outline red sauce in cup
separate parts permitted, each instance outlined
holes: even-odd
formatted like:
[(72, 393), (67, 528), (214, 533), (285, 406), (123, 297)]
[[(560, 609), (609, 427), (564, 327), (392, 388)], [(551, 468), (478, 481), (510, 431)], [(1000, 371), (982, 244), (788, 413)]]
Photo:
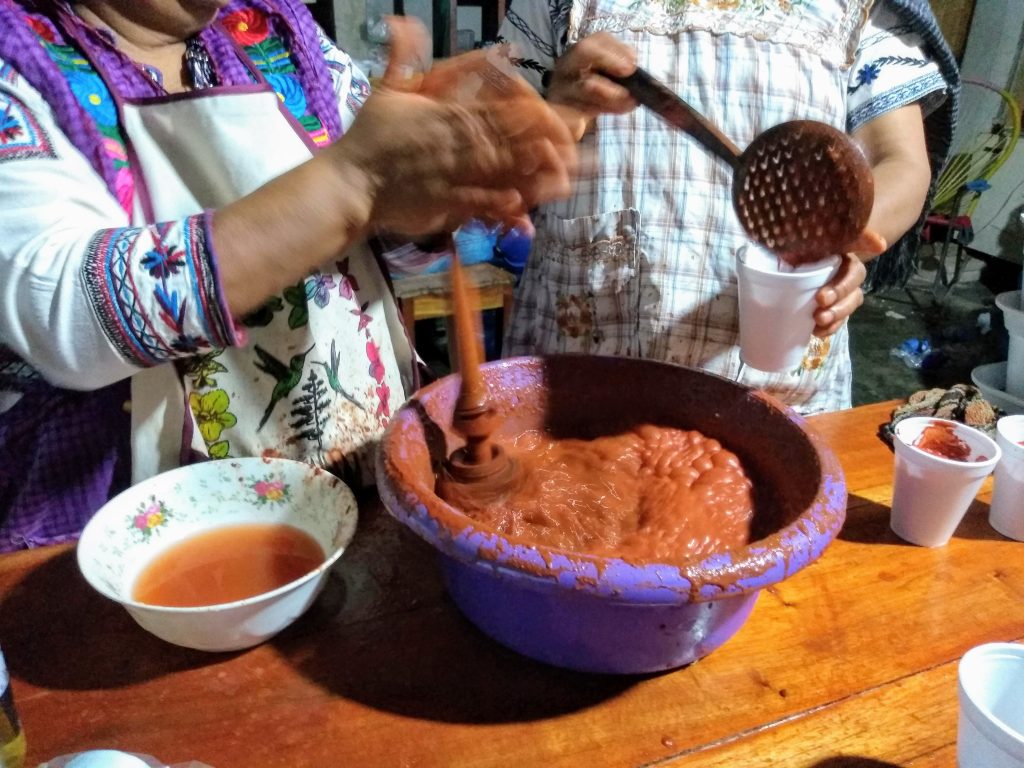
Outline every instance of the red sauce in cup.
[[(920, 434), (913, 444), (916, 448), (940, 457), (956, 461), (968, 461), (971, 452), (970, 446), (956, 434), (954, 424), (946, 422), (931, 422)], [(977, 460), (984, 460), (983, 456)]]

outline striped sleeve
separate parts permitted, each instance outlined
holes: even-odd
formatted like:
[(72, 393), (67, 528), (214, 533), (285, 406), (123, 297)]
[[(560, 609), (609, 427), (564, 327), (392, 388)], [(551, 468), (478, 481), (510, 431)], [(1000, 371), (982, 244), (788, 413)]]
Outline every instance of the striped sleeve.
[(513, 63), (524, 77), (541, 93), (546, 92), (556, 60), (565, 50), (569, 15), (571, 7), (571, 0), (514, 0), (509, 7), (498, 38), (499, 42), (510, 44)]
[(847, 128), (851, 132), (873, 119), (897, 108), (920, 102), (925, 116), (929, 114), (945, 99), (947, 86), (937, 63), (926, 54), (923, 40), (892, 11), (881, 4), (875, 4), (862, 33), (847, 87)]
[(145, 227), (132, 226), (125, 212), (84, 157), (59, 129), (41, 95), (11, 71), (0, 84), (0, 342), (57, 386), (73, 389), (95, 389), (130, 376), (142, 368), (240, 342), (219, 283), (210, 230), (210, 214), (202, 213), (184, 219)]

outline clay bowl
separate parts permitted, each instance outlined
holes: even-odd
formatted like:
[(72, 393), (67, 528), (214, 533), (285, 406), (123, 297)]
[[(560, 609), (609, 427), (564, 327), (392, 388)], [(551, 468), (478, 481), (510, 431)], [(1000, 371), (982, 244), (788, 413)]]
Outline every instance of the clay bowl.
[(845, 480), (837, 458), (800, 416), (774, 399), (717, 376), (669, 364), (632, 359), (588, 356), (511, 358), (482, 366), (492, 401), (504, 419), (500, 433), (511, 437), (528, 429), (545, 428), (556, 435), (589, 438), (645, 423), (699, 430), (739, 455), (757, 490), (751, 543), (739, 549), (679, 562), (630, 562), (554, 549), (503, 536), (462, 514), (435, 495), (435, 471), (459, 441), (449, 430), (460, 379), (453, 374), (420, 390), (400, 409), (386, 431), (377, 460), (377, 479), (381, 497), (390, 513), (439, 550), (447, 590), (462, 612), (487, 635), (520, 654), (561, 667), (601, 673), (647, 673), (686, 665), (722, 645), (744, 624), (761, 589), (784, 580), (818, 558), (843, 525), (847, 498)]

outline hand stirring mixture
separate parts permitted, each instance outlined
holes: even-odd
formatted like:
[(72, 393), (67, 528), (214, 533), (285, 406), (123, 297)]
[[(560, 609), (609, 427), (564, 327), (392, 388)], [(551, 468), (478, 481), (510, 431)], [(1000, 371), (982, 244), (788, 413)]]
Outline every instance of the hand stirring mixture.
[(457, 252), (454, 247), (450, 275), (461, 387), (455, 406), (452, 423), (455, 431), (465, 439), (465, 446), (452, 451), (438, 476), (437, 491), (440, 497), (461, 508), (460, 498), (470, 496), (477, 504), (498, 500), (517, 485), (519, 477), (518, 465), (491, 436), (499, 419), (490, 403), (480, 369), (482, 358), (479, 327), (479, 304), (474, 287), (468, 284)]
[(860, 148), (844, 133), (825, 123), (803, 120), (782, 123), (759, 134), (743, 152), (700, 113), (640, 67), (628, 77), (605, 76), (629, 90), (634, 98), (675, 127), (687, 132), (718, 157), (723, 159), (734, 169), (733, 204), (743, 227), (752, 238), (795, 266), (841, 252), (864, 232), (873, 204), (873, 175)]

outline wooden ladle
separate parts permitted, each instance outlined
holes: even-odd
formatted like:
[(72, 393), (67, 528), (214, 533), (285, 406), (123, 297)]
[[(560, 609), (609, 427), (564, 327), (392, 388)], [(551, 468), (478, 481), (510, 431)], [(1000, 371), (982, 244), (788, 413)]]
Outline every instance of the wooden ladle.
[(483, 356), (480, 341), (479, 302), (475, 300), (475, 289), (466, 279), (457, 250), (452, 246), (451, 280), (453, 315), (457, 338), (458, 362), (461, 384), (453, 415), (452, 427), (465, 441), (465, 445), (452, 452), (443, 465), (438, 477), (437, 491), (441, 498), (463, 508), (467, 499), (474, 504), (487, 503), (499, 500), (518, 484), (518, 465), (491, 436), (500, 419), (489, 401), (480, 368)]
[(605, 76), (626, 88), (640, 104), (650, 109), (672, 125), (690, 134), (712, 153), (726, 161), (734, 171), (732, 191), (733, 204), (740, 221), (749, 236), (793, 265), (816, 260), (841, 252), (858, 238), (865, 228), (873, 205), (873, 175), (861, 149), (843, 132), (825, 123), (803, 119), (779, 124), (759, 134), (743, 152), (703, 115), (640, 67), (628, 77)]

